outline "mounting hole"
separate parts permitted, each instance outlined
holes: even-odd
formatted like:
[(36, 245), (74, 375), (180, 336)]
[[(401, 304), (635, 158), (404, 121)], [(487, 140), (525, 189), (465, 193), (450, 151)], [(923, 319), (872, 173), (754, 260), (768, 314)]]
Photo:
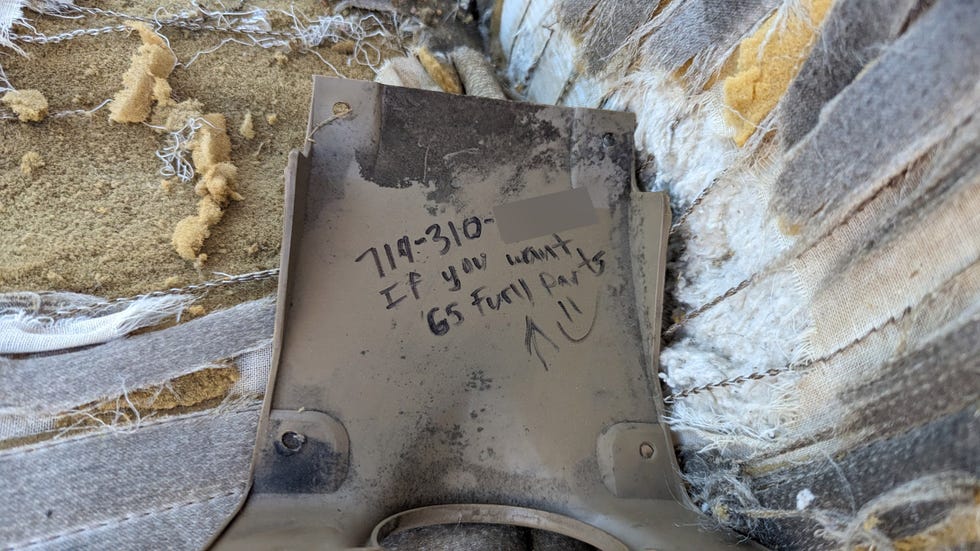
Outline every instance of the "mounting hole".
[(616, 139), (612, 133), (605, 133), (602, 138), (602, 142), (605, 147), (613, 147), (616, 143)]
[(281, 435), (280, 442), (285, 449), (294, 452), (298, 452), (302, 447), (305, 442), (306, 438), (304, 435), (291, 431), (287, 431)]
[(350, 112), (351, 108), (349, 104), (345, 102), (337, 102), (333, 104), (332, 109), (334, 115), (339, 116), (344, 115)]
[(655, 454), (655, 448), (651, 443), (647, 442), (640, 443), (639, 450), (640, 456), (644, 459), (651, 459)]

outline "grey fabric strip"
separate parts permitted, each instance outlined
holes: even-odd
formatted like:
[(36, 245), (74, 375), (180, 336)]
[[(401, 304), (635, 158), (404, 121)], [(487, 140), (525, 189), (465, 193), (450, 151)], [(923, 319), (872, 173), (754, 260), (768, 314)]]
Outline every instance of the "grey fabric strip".
[(0, 413), (56, 414), (95, 400), (118, 396), (127, 390), (162, 383), (219, 359), (229, 357), (270, 337), (273, 328), (275, 304), (270, 298), (246, 303), (169, 328), (107, 343), (83, 351), (17, 360), (0, 358)]
[(949, 195), (952, 188), (963, 185), (976, 185), (980, 174), (980, 117), (971, 117), (953, 131), (950, 137), (935, 148), (935, 154), (931, 156), (922, 177), (922, 184), (913, 190), (905, 204), (905, 216), (922, 218), (924, 209), (921, 205), (941, 200), (943, 195)]
[(159, 511), (152, 511), (131, 516), (87, 530), (55, 536), (33, 546), (29, 549), (64, 550), (103, 550), (110, 549), (119, 551), (132, 550), (195, 550), (204, 548), (210, 539), (222, 526), (225, 520), (234, 513), (243, 493), (243, 489), (222, 492), (203, 500), (172, 504)]
[(641, 35), (652, 30), (645, 42), (646, 53), (666, 71), (676, 71), (690, 60), (694, 60), (688, 76), (694, 82), (700, 84), (718, 70), (726, 58), (725, 54), (770, 13), (779, 3), (774, 0), (751, 0), (736, 2), (725, 0), (686, 0), (675, 6), (673, 2), (659, 17), (637, 32)]
[[(980, 71), (980, 41), (976, 41), (976, 29), (980, 27), (980, 12), (971, 0), (942, 0), (927, 12), (873, 65), (859, 78), (841, 92), (822, 114), (818, 125), (790, 151), (786, 166), (774, 185), (771, 206), (788, 226), (796, 225), (812, 235), (822, 235), (826, 229), (838, 225), (848, 212), (873, 195), (887, 179), (898, 173), (976, 109), (980, 96), (976, 76)], [(867, 183), (856, 187), (855, 182)]]
[(894, 213), (880, 213), (876, 230), (868, 233), (867, 241), (854, 242), (851, 254), (838, 257), (817, 289), (810, 307), (814, 317), (813, 332), (806, 339), (816, 357), (825, 357), (845, 347), (906, 311), (980, 258), (980, 241), (972, 238), (980, 229), (980, 218), (975, 217), (980, 205), (980, 158), (941, 156), (949, 161), (937, 172), (928, 170), (920, 185), (910, 190)]
[[(949, 137), (938, 144), (905, 171), (889, 185), (901, 190), (901, 200), (877, 221), (877, 226), (859, 239), (852, 239), (847, 250), (838, 250), (833, 265), (829, 264), (820, 286), (822, 288), (834, 284), (851, 264), (859, 261), (892, 239), (912, 233), (927, 219), (940, 220), (944, 214), (940, 204), (950, 197), (957, 187), (975, 185), (976, 174), (980, 169), (980, 159), (977, 155), (980, 139), (980, 119), (971, 119), (955, 129)], [(868, 248), (867, 243), (874, 243), (874, 247)]]
[(791, 147), (815, 126), (823, 106), (849, 84), (865, 66), (878, 57), (900, 32), (917, 0), (843, 0), (835, 3), (826, 17), (817, 43), (782, 99), (778, 109), (777, 118), (784, 149)]
[(585, 34), (585, 44), (581, 51), (588, 74), (599, 74), (619, 47), (623, 45), (634, 30), (649, 19), (657, 7), (658, 2), (652, 2), (648, 0), (602, 0), (595, 7), (591, 14), (590, 25)]
[(560, 0), (555, 8), (559, 24), (564, 28), (573, 30), (577, 32), (585, 32), (587, 23), (592, 12), (601, 0)]
[(192, 502), (205, 502), (230, 496), (243, 488), (248, 472), (261, 403), (252, 399), (237, 411), (200, 413), (148, 422), (131, 431), (98, 432), (0, 452), (0, 510), (0, 541), (6, 545), (21, 546), (30, 543), (77, 541), (87, 529), (102, 529), (141, 518), (147, 523), (158, 513), (166, 516)]
[[(83, 407), (81, 414), (70, 416), (74, 428), (67, 428), (60, 423), (67, 419), (61, 411), (57, 414), (44, 414), (0, 415), (0, 446), (7, 440), (20, 439), (45, 433), (49, 435), (63, 435), (91, 430), (91, 426), (84, 422), (89, 412)], [(272, 357), (272, 337), (253, 347), (240, 351), (234, 355), (232, 360), (239, 372), (240, 378), (229, 391), (227, 397), (234, 399), (245, 397), (261, 396), (265, 393), (268, 383)], [(139, 407), (130, 407), (122, 398), (111, 401), (122, 411), (119, 417), (110, 416), (102, 419), (107, 424), (122, 424), (129, 423)]]
[[(840, 459), (800, 465), (753, 482), (754, 494), (764, 508), (787, 511), (795, 511), (798, 492), (807, 488), (815, 497), (812, 507), (823, 510), (838, 511), (844, 519), (855, 515), (862, 506), (901, 485), (931, 474), (946, 473), (960, 473), (967, 476), (980, 477), (980, 466), (976, 459), (980, 443), (980, 419), (972, 407), (964, 411), (943, 418), (891, 439), (882, 440), (856, 449)], [(765, 545), (778, 549), (838, 549), (842, 544), (818, 536), (821, 526), (812, 520), (800, 520), (807, 515), (802, 514), (797, 517), (780, 520), (764, 520), (755, 526), (753, 536)], [(899, 499), (894, 504), (895, 514), (886, 519), (892, 530), (900, 529), (904, 532), (914, 532), (937, 520), (936, 515), (924, 515), (921, 507), (909, 507)]]
[(852, 408), (838, 428), (843, 433), (868, 432), (870, 438), (878, 439), (888, 437), (973, 405), (980, 396), (980, 316), (942, 337), (933, 340), (925, 347), (886, 365), (870, 380), (846, 389), (841, 396), (841, 402)]
[[(940, 342), (961, 326), (963, 320), (980, 314), (980, 262), (977, 262), (951, 279), (933, 294), (914, 306), (905, 315), (895, 320), (894, 327), (886, 326), (868, 336), (869, 340), (880, 340), (878, 345), (867, 343), (867, 348), (887, 347), (888, 355), (896, 358), (893, 364), (868, 368), (869, 360), (860, 360), (859, 343), (852, 353), (856, 356), (840, 363), (836, 369), (815, 365), (807, 370), (821, 370), (822, 374), (813, 376), (823, 379), (830, 377), (845, 379), (851, 385), (864, 387), (866, 395), (856, 397), (850, 392), (839, 393), (838, 399), (825, 402), (816, 416), (810, 407), (801, 433), (793, 434), (793, 440), (779, 449), (755, 455), (750, 463), (754, 466), (763, 465), (784, 465), (801, 461), (800, 456), (792, 452), (809, 447), (815, 451), (808, 455), (832, 453), (841, 448), (854, 446), (853, 441), (866, 438), (863, 434), (839, 430), (838, 425), (842, 416), (848, 413), (863, 414), (860, 409), (868, 402), (875, 402), (877, 391), (902, 393), (903, 374), (894, 374), (894, 366), (908, 367), (907, 360), (901, 358), (903, 354), (921, 355), (920, 350), (934, 346), (932, 338)], [(897, 419), (923, 424), (932, 420), (938, 415), (965, 407), (969, 396), (952, 394), (954, 406), (946, 407), (945, 400), (934, 399), (935, 395), (946, 395), (947, 388), (937, 388), (931, 384), (935, 380), (946, 378), (946, 366), (941, 364), (939, 368), (929, 374), (919, 373), (930, 379), (927, 384), (931, 394), (926, 403), (914, 404), (911, 408), (929, 408), (922, 418), (908, 416), (899, 399)], [(892, 371), (896, 378), (892, 380), (884, 380), (884, 386), (867, 383), (871, 379), (880, 380), (881, 369)], [(845, 411), (840, 405), (839, 399), (855, 402)], [(899, 430), (907, 430), (912, 427), (901, 423), (892, 423)], [(888, 437), (890, 432), (874, 434), (879, 438)], [(827, 442), (834, 446), (828, 450)]]

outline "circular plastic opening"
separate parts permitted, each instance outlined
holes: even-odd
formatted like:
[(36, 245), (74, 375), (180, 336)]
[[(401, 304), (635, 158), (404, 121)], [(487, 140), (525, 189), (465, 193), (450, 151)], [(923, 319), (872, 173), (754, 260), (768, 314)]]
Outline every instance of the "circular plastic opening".
[(550, 549), (618, 551), (627, 551), (627, 547), (616, 538), (592, 526), (568, 517), (548, 512), (525, 508), (500, 505), (464, 504), (425, 507), (402, 512), (389, 517), (377, 525), (371, 535), (370, 545), (392, 550), (430, 548), (443, 548), (447, 545), (458, 545), (473, 539), (473, 543), (486, 542), (495, 544), (492, 548), (502, 548), (498, 543), (513, 540), (515, 549)]

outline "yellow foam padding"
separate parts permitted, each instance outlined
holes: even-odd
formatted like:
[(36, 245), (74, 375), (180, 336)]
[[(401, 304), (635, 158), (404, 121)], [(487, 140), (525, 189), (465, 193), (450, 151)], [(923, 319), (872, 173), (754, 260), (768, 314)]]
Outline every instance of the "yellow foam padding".
[(454, 94), (463, 94), (463, 88), (456, 70), (451, 61), (447, 60), (442, 56), (435, 54), (426, 47), (422, 46), (416, 50), (416, 56), (426, 71), (435, 82), (446, 92)]
[(48, 113), (48, 102), (44, 95), (38, 90), (29, 89), (27, 90), (13, 90), (9, 91), (0, 98), (0, 102), (10, 107), (22, 122), (38, 122), (44, 119)]
[(192, 155), (195, 171), (201, 176), (195, 187), (195, 192), (202, 197), (198, 204), (198, 214), (186, 217), (177, 223), (172, 236), (172, 244), (179, 255), (186, 260), (193, 260), (200, 266), (207, 259), (207, 255), (200, 252), (206, 239), (210, 236), (210, 229), (222, 219), (224, 209), (230, 200), (239, 201), (243, 199), (234, 186), (238, 169), (230, 162), (231, 144), (227, 131), (227, 120), (221, 113), (211, 113), (200, 117), (204, 123), (197, 132), (191, 145)]
[[(725, 79), (723, 85), (724, 100), (727, 108), (725, 115), (726, 122), (734, 129), (734, 140), (738, 146), (744, 145), (754, 132), (757, 126), (771, 111), (785, 92), (811, 50), (822, 22), (832, 4), (832, 0), (802, 0), (797, 4), (792, 0), (787, 0), (781, 8), (774, 13), (750, 36), (744, 39), (736, 51), (737, 60), (734, 74)], [(789, 9), (790, 4), (796, 4), (793, 9)]]
[(171, 88), (167, 80), (177, 61), (163, 37), (151, 29), (147, 24), (140, 22), (130, 22), (126, 24), (138, 32), (143, 43), (132, 58), (130, 67), (123, 76), (123, 88), (118, 91), (109, 107), (111, 121), (123, 123), (134, 123), (146, 121), (149, 116), (154, 102), (161, 104), (173, 103), (170, 97)]
[[(958, 507), (949, 512), (943, 520), (916, 534), (893, 540), (892, 545), (896, 551), (927, 551), (939, 549), (962, 548), (975, 548), (966, 546), (980, 542), (980, 490), (976, 492), (973, 505), (967, 505)], [(855, 551), (870, 551), (873, 547), (861, 545), (854, 547)], [(868, 520), (876, 520), (875, 516)]]
[(46, 164), (40, 154), (35, 151), (29, 151), (22, 156), (20, 167), (21, 173), (25, 176), (32, 176), (34, 172)]
[(214, 401), (228, 398), (235, 384), (241, 377), (237, 367), (231, 361), (224, 361), (212, 366), (175, 378), (160, 386), (131, 390), (119, 397), (84, 405), (58, 419), (55, 425), (60, 428), (69, 427), (76, 430), (86, 427), (98, 427), (110, 424), (129, 421), (132, 414), (143, 415), (167, 412), (173, 410), (181, 410), (173, 413), (187, 413), (188, 409), (194, 409), (209, 405), (213, 407)]

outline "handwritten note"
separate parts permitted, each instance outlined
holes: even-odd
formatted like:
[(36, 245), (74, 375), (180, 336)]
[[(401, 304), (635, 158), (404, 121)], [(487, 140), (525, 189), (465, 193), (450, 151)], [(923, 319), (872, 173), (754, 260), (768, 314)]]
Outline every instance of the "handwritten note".
[[(431, 224), (415, 236), (407, 234), (370, 246), (352, 260), (365, 266), (365, 277), (375, 277), (379, 280), (377, 306), (382, 311), (412, 306), (419, 309), (420, 330), (436, 338), (446, 338), (458, 327), (473, 319), (484, 318), (506, 312), (524, 319), (524, 346), (531, 357), (537, 358), (547, 371), (549, 366), (541, 347), (559, 350), (564, 343), (580, 343), (587, 339), (594, 325), (598, 307), (598, 296), (584, 304), (575, 292), (588, 280), (600, 278), (606, 271), (606, 251), (584, 249), (573, 240), (557, 233), (535, 240), (531, 244), (509, 250), (484, 241), (497, 236), (483, 232), (486, 226), (495, 222), (492, 217), (471, 216), (460, 221), (448, 220)], [(565, 321), (543, 326), (534, 321), (532, 309), (545, 302), (549, 303)], [(503, 282), (488, 285), (485, 273), (510, 274)], [(453, 262), (439, 261), (451, 251), (456, 253)], [(421, 285), (431, 279), (440, 282), (436, 285)], [(570, 327), (586, 327), (576, 333)]]

